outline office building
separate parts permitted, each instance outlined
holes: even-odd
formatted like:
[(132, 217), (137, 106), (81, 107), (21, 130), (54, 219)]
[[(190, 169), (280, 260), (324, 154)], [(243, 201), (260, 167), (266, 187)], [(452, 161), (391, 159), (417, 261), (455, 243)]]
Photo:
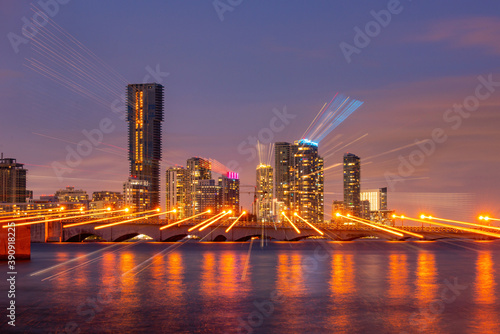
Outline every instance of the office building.
[(372, 189), (370, 190), (365, 190), (360, 193), (361, 200), (365, 200), (369, 201), (370, 205), (370, 211), (382, 211), (387, 210), (387, 188)]
[(188, 170), (183, 167), (172, 167), (166, 170), (166, 211), (171, 211), (176, 208), (177, 212), (168, 214), (168, 219), (182, 219), (186, 217), (186, 213), (188, 182)]
[(72, 186), (68, 186), (64, 189), (61, 189), (57, 191), (56, 191), (55, 195), (60, 203), (76, 203), (87, 204), (89, 201), (89, 197), (86, 191), (85, 191), (81, 189), (74, 189), (76, 188)]
[(0, 160), (0, 203), (26, 203), (28, 198), (30, 197), (30, 193), (26, 189), (26, 180), (27, 170), (23, 168), (24, 164), (17, 163), (16, 159), (4, 158), (2, 153)]
[(291, 147), (290, 154), (291, 158), (290, 171), (290, 180), (289, 193), (288, 197), (290, 210), (297, 213), (304, 219), (311, 223), (322, 223), (324, 214), (324, 185), (323, 158), (319, 156), (318, 149), (318, 144), (304, 139), (295, 142)]
[(124, 197), (125, 205), (130, 208), (131, 212), (139, 212), (143, 211), (150, 210), (151, 206), (149, 193), (150, 189), (150, 185), (148, 181), (136, 178), (130, 177), (126, 183), (124, 183)]
[(284, 203), (285, 207), (289, 207), (289, 197), (288, 199), (290, 180), (291, 149), (291, 144), (287, 142), (277, 142), (274, 147), (275, 153), (275, 165), (274, 172), (275, 192), (275, 196), (278, 201)]
[(257, 221), (268, 222), (273, 220), (273, 168), (268, 165), (260, 164), (256, 170), (256, 193), (257, 197), (256, 202), (256, 209)]
[(360, 158), (356, 155), (349, 153), (345, 153), (343, 161), (343, 173), (344, 195), (344, 203), (346, 211), (351, 214), (355, 216), (359, 217), (361, 212), (360, 201)]
[[(162, 123), (164, 115), (163, 110), (163, 86), (155, 83), (146, 83), (144, 84), (130, 84), (127, 88), (128, 103), (127, 108), (127, 119), (129, 127), (129, 148), (130, 176), (133, 183), (139, 182), (141, 186), (146, 186), (148, 190), (133, 195), (148, 197), (141, 200), (132, 201), (139, 204), (137, 208), (141, 210), (149, 210), (160, 206), (160, 163), (162, 156)], [(132, 187), (138, 184), (130, 184)]]
[(185, 202), (186, 200), (186, 215), (191, 216), (200, 213), (200, 205), (197, 200), (196, 193), (197, 195), (197, 187), (200, 180), (207, 180), (212, 179), (211, 164), (209, 160), (197, 157), (194, 157), (187, 160), (187, 182), (186, 186), (187, 192)]
[(220, 204), (222, 210), (231, 210), (232, 212), (231, 216), (235, 216), (239, 215), (240, 207), (239, 194), (240, 186), (240, 182), (238, 173), (231, 172), (227, 172), (226, 175), (219, 177), (220, 197)]

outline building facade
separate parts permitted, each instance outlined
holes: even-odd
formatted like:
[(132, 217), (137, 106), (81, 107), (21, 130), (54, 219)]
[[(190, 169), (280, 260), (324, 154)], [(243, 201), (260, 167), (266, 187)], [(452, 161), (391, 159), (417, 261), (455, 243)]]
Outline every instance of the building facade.
[(144, 84), (130, 84), (127, 88), (128, 103), (127, 108), (127, 115), (129, 134), (129, 147), (130, 177), (135, 180), (139, 181), (148, 187), (148, 191), (138, 195), (148, 197), (139, 202), (145, 203), (138, 208), (148, 210), (153, 209), (160, 206), (160, 163), (162, 156), (162, 123), (164, 118), (163, 105), (163, 86), (155, 83), (146, 83)]
[(275, 186), (275, 197), (278, 202), (284, 203), (285, 207), (289, 207), (289, 201), (288, 194), (289, 196), (290, 178), (291, 156), (291, 144), (287, 142), (276, 142), (274, 146), (275, 154), (274, 182)]
[(385, 186), (384, 188), (365, 190), (360, 193), (361, 200), (366, 200), (370, 202), (370, 211), (384, 211), (388, 209), (387, 202), (387, 189)]
[(196, 195), (198, 190), (197, 188), (200, 180), (207, 180), (212, 179), (211, 164), (209, 160), (197, 157), (194, 157), (187, 160), (187, 182), (186, 186), (187, 192), (185, 200), (186, 202), (186, 215), (189, 216), (195, 215), (201, 212), (201, 208)]
[(126, 206), (130, 208), (131, 212), (140, 212), (144, 211), (151, 210), (150, 196), (148, 194), (150, 190), (150, 186), (148, 181), (139, 179), (131, 177), (124, 185), (124, 201)]
[(344, 196), (344, 205), (347, 212), (355, 216), (359, 217), (361, 213), (360, 200), (360, 158), (356, 155), (349, 153), (345, 153), (343, 160), (343, 174)]
[(27, 172), (23, 164), (17, 163), (16, 159), (4, 158), (2, 153), (2, 157), (0, 160), (0, 203), (26, 203), (30, 195), (30, 193), (26, 190)]
[(166, 211), (171, 211), (174, 209), (178, 210), (175, 214), (173, 213), (169, 214), (168, 217), (170, 219), (182, 219), (187, 217), (186, 212), (187, 201), (188, 179), (188, 170), (183, 167), (172, 167), (166, 170)]
[(324, 165), (323, 158), (319, 156), (318, 149), (318, 144), (305, 140), (298, 140), (291, 147), (290, 185), (288, 198), (290, 210), (297, 213), (304, 219), (311, 223), (322, 223), (324, 219), (324, 174), (323, 169)]
[(273, 168), (268, 165), (261, 164), (257, 167), (256, 172), (256, 209), (257, 221), (264, 222), (268, 222), (273, 220)]
[(221, 191), (220, 196), (220, 204), (222, 210), (231, 210), (232, 212), (231, 216), (235, 216), (239, 215), (240, 209), (240, 198), (239, 200), (240, 185), (239, 174), (232, 172), (227, 172), (226, 175), (219, 177), (218, 183)]

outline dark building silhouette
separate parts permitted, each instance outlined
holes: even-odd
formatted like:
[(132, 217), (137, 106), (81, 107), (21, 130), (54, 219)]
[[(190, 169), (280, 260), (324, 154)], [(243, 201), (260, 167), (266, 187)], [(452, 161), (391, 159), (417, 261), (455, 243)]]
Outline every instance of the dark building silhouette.
[(343, 160), (343, 173), (344, 195), (344, 207), (347, 212), (355, 216), (359, 217), (361, 213), (360, 192), (360, 158), (356, 155), (349, 153), (345, 153)]

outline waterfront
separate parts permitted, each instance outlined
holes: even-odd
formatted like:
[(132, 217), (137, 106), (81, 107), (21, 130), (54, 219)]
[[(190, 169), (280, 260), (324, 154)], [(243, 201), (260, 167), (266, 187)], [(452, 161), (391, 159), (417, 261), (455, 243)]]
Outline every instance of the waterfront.
[[(16, 325), (15, 332), (45, 333), (54, 332), (63, 333), (66, 326), (69, 332), (127, 333), (131, 332), (190, 333), (308, 333), (498, 333), (500, 329), (499, 287), (496, 282), (500, 273), (500, 242), (446, 240), (431, 242), (395, 242), (360, 240), (352, 242), (271, 242), (261, 249), (259, 241), (255, 240), (250, 251), (250, 243), (76, 243), (32, 244), (32, 261), (20, 261), (17, 266)], [(62, 263), (66, 264), (47, 271), (40, 271)], [(6, 291), (6, 284), (3, 280), (2, 291)], [(7, 323), (2, 318), (2, 329)]]

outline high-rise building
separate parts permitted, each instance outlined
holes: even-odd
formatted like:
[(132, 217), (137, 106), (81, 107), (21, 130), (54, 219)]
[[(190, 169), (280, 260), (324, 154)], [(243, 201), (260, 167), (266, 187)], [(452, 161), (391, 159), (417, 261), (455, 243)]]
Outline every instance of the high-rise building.
[(198, 181), (203, 180), (208, 180), (212, 178), (211, 169), (211, 165), (210, 161), (202, 158), (194, 157), (187, 160), (187, 183), (186, 187), (187, 191), (186, 199), (186, 215), (191, 216), (200, 213), (200, 206), (198, 202), (196, 197), (197, 191)]
[(124, 183), (124, 195), (125, 205), (131, 209), (131, 212), (139, 212), (148, 210), (151, 206), (150, 200), (150, 196), (148, 194), (150, 189), (150, 185), (148, 181), (130, 177), (126, 183)]
[(213, 213), (217, 212), (221, 210), (221, 186), (217, 185), (215, 180), (211, 179), (201, 179), (203, 180), (198, 180), (198, 184), (196, 188), (197, 189), (195, 198), (197, 203), (200, 213), (206, 211), (210, 209)]
[(256, 170), (256, 192), (257, 196), (256, 203), (257, 211), (256, 209), (257, 220), (260, 221), (268, 222), (273, 220), (273, 168), (268, 165), (260, 164)]
[(188, 170), (183, 167), (172, 167), (166, 170), (166, 211), (171, 211), (175, 208), (177, 211), (174, 215), (174, 213), (169, 214), (169, 218), (172, 219), (176, 218), (178, 219), (182, 219), (186, 217), (186, 211), (188, 183)]
[(387, 210), (387, 189), (385, 186), (384, 188), (365, 190), (360, 193), (360, 199), (369, 201), (370, 205), (370, 211), (383, 211)]
[(17, 159), (3, 158), (3, 153), (0, 159), (0, 203), (26, 203), (29, 193), (26, 189), (26, 180), (27, 170), (23, 167), (24, 165), (16, 162)]
[(300, 215), (304, 219), (312, 223), (318, 223), (323, 222), (324, 210), (324, 187), (323, 158), (319, 156), (318, 149), (318, 144), (305, 139), (294, 142), (290, 151), (291, 158), (290, 171), (289, 208)]
[(361, 213), (360, 200), (360, 158), (356, 155), (349, 153), (345, 153), (343, 161), (343, 173), (344, 195), (344, 203), (346, 211), (351, 214), (359, 217)]
[(219, 177), (220, 199), (221, 209), (226, 210), (232, 210), (232, 216), (236, 216), (239, 215), (240, 208), (239, 203), (239, 194), (240, 182), (238, 173), (231, 172), (227, 172), (226, 175)]
[(97, 209), (97, 210), (106, 208), (110, 207), (114, 209), (118, 209), (122, 208), (124, 203), (123, 198), (123, 194), (119, 192), (109, 191), (99, 191), (97, 192), (93, 192), (91, 201), (89, 204), (89, 209)]
[(160, 169), (162, 137), (161, 123), (164, 117), (163, 108), (163, 86), (155, 83), (147, 83), (143, 84), (130, 84), (127, 89), (128, 101), (127, 118), (129, 126), (129, 147), (130, 175), (134, 182), (141, 181), (140, 183), (147, 186), (148, 190), (136, 195), (148, 197), (140, 201), (143, 205), (138, 206), (141, 209), (150, 210), (159, 206), (160, 202)]
[(284, 203), (285, 207), (289, 207), (289, 198), (288, 198), (290, 182), (291, 151), (291, 144), (287, 142), (276, 142), (274, 147), (275, 153), (275, 165), (274, 172), (275, 192), (275, 196), (278, 202)]

